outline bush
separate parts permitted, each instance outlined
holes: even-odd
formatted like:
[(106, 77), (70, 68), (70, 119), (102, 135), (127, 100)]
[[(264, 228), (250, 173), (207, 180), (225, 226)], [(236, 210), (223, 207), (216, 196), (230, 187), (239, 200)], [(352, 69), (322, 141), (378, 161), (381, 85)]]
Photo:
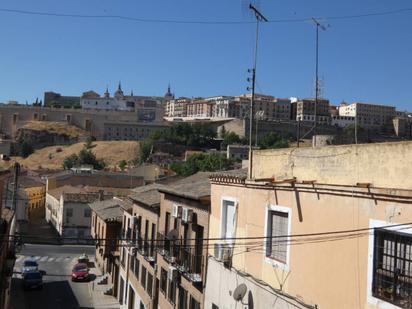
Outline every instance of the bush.
[(194, 174), (199, 171), (209, 171), (211, 172), (221, 170), (225, 170), (229, 169), (233, 167), (233, 160), (227, 158), (223, 155), (219, 153), (211, 153), (209, 154), (196, 154), (189, 157), (186, 162), (175, 162), (170, 165), (170, 169), (180, 175), (187, 176)]
[(126, 168), (127, 164), (128, 163), (124, 160), (121, 160), (118, 165), (119, 167), (122, 171)]
[(99, 170), (103, 169), (105, 166), (105, 164), (103, 160), (98, 160), (95, 155), (91, 150), (92, 149), (88, 149), (86, 144), (85, 144), (83, 149), (78, 153), (80, 154), (73, 154), (64, 158), (62, 165), (64, 169), (69, 169), (76, 166), (85, 165), (92, 165), (94, 169)]
[(23, 141), (20, 146), (19, 149), (19, 155), (24, 158), (26, 158), (35, 151), (32, 146), (32, 145), (25, 141)]

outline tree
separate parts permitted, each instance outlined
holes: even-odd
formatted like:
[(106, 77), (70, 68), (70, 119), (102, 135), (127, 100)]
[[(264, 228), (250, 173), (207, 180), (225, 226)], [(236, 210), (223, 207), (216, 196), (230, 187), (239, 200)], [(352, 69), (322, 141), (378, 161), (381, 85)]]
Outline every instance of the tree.
[(92, 165), (94, 169), (98, 170), (102, 169), (106, 166), (105, 165), (104, 161), (100, 159), (100, 160), (96, 158), (95, 154), (93, 153), (91, 149), (88, 149), (86, 144), (85, 144), (78, 154), (73, 154), (64, 158), (62, 165), (64, 169), (69, 169), (76, 166), (85, 165)]
[(273, 149), (280, 148), (286, 148), (290, 145), (289, 144), (288, 140), (283, 138), (276, 133), (270, 132), (258, 140), (258, 146), (263, 149), (267, 149), (269, 148)]
[(141, 164), (147, 161), (149, 158), (152, 151), (153, 144), (149, 141), (145, 141), (140, 143), (138, 154), (138, 163)]
[(229, 132), (227, 133), (226, 133), (221, 144), (221, 149), (226, 149), (227, 145), (234, 144), (240, 144), (242, 141), (240, 137), (234, 132)]
[(121, 160), (118, 165), (119, 167), (122, 171), (126, 168), (127, 164), (128, 163), (124, 160)]
[(79, 159), (78, 155), (77, 154), (73, 154), (64, 158), (62, 165), (63, 168), (66, 169), (70, 169), (75, 166), (78, 165)]
[(189, 157), (186, 162), (175, 162), (170, 165), (170, 168), (175, 172), (180, 175), (187, 176), (194, 174), (199, 171), (209, 171), (211, 172), (221, 170), (225, 170), (229, 169), (233, 167), (233, 160), (227, 158), (223, 154), (217, 153), (212, 153), (208, 154), (196, 154)]
[[(355, 138), (355, 124), (352, 124), (348, 125), (343, 129), (344, 135), (346, 135), (348, 137)], [(361, 134), (364, 133), (365, 129), (359, 125), (356, 125), (356, 128), (357, 134)]]
[(27, 142), (26, 141), (22, 141), (19, 148), (19, 155), (24, 158), (26, 158), (31, 154), (34, 152), (33, 146)]

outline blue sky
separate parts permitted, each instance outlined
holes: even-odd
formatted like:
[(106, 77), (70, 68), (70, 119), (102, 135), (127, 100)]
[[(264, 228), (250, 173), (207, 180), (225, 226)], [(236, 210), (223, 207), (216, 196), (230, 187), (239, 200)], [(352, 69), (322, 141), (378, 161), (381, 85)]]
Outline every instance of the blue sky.
[[(52, 90), (67, 95), (78, 95), (90, 89), (103, 93), (107, 83), (111, 92), (121, 79), (124, 91), (144, 95), (164, 95), (169, 80), (177, 96), (235, 95), (246, 92), (247, 69), (252, 65), (255, 24), (201, 24), (143, 23), (116, 19), (53, 17), (0, 12), (0, 101), (14, 100), (31, 102), (37, 97), (42, 98), (44, 91)], [(342, 101), (365, 101), (394, 105), (401, 109), (412, 110), (412, 34), (412, 10), (401, 13), (363, 18), (321, 20), (330, 28), (320, 34), (320, 75), (323, 81), (323, 95), (336, 105)], [(315, 28), (310, 22), (263, 23), (261, 27), (257, 74), (257, 92), (282, 97), (313, 97), (315, 62)], [(68, 14), (99, 15), (118, 15), (149, 19), (169, 19), (187, 21), (235, 21), (250, 22), (254, 20), (247, 12), (245, 0), (174, 1), (96, 0), (2, 0), (0, 9), (11, 9)], [(269, 20), (352, 15), (389, 11), (412, 7), (408, 0), (369, 0), (357, 1), (289, 0), (285, 1), (259, 0), (259, 8)]]

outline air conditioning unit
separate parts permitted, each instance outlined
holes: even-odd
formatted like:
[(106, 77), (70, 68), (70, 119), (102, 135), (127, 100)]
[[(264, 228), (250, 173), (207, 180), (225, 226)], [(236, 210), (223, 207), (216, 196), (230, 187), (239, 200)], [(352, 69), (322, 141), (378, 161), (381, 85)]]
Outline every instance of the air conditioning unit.
[(167, 275), (167, 278), (169, 281), (173, 281), (177, 279), (177, 277), (178, 273), (177, 268), (173, 267), (169, 267)]
[(188, 208), (183, 208), (182, 213), (182, 221), (188, 223), (192, 222), (193, 212), (193, 210)]
[(181, 216), (182, 209), (181, 207), (177, 205), (173, 205), (172, 214), (173, 217), (177, 218)]
[(222, 262), (227, 263), (225, 262), (230, 262), (232, 257), (232, 248), (227, 244), (217, 243), (219, 244), (215, 244), (214, 251), (214, 255), (216, 259)]

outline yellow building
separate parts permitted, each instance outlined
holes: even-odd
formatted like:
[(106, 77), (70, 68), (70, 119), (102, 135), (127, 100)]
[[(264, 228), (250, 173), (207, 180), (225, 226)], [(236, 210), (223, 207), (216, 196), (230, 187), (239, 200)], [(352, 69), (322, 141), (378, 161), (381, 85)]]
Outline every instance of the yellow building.
[(226, 172), (211, 177), (211, 201), (209, 231), (209, 252), (205, 299), (205, 308), (238, 308), (247, 303), (262, 309), (270, 308), (283, 309), (289, 308), (378, 309), (412, 308), (412, 230), (411, 226), (412, 210), (412, 142), (389, 143), (254, 151), (251, 178), (247, 179), (245, 170)]
[(46, 185), (38, 178), (31, 177), (27, 176), (23, 176), (18, 179), (20, 190), (20, 194), (27, 204), (26, 214), (27, 216), (27, 220), (30, 221), (38, 219), (41, 219), (45, 217), (45, 205), (46, 189)]

